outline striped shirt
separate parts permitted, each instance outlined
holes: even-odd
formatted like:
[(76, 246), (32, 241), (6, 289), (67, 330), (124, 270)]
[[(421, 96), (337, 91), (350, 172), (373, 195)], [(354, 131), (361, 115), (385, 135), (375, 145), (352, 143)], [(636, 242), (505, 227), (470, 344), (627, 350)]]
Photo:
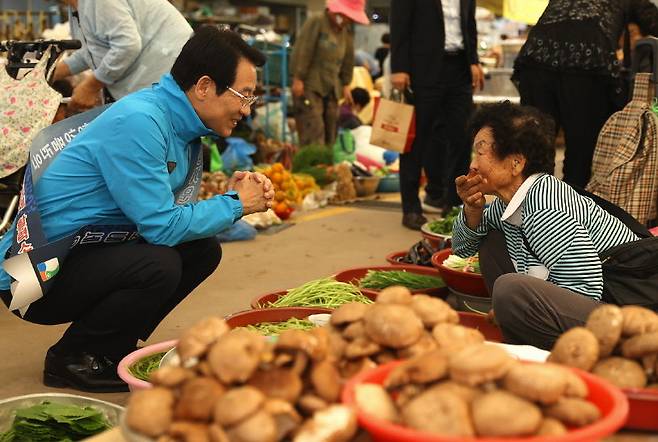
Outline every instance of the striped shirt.
[[(452, 242), (454, 253), (462, 257), (471, 256), (478, 252), (480, 243), (490, 230), (502, 231), (506, 241), (508, 252), (517, 272), (537, 276), (559, 286), (596, 299), (601, 299), (603, 287), (602, 265), (598, 255), (615, 246), (640, 239), (618, 219), (597, 205), (590, 199), (579, 194), (567, 184), (550, 175), (542, 174), (529, 177), (513, 197), (509, 205), (519, 205), (510, 215), (507, 204), (497, 198), (484, 210), (482, 222), (474, 231), (467, 226), (462, 212), (454, 222)], [(527, 238), (532, 252), (524, 246), (523, 235)]]

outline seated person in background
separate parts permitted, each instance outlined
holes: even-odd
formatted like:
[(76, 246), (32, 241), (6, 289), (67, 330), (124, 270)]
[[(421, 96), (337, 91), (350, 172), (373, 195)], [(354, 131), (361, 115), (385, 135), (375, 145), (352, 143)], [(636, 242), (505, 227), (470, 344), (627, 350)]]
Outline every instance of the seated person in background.
[[(378, 47), (375, 52), (374, 56), (378, 61), (380, 69), (380, 74), (378, 77), (384, 75), (384, 63), (389, 54), (390, 50), (390, 33), (386, 32), (381, 36), (381, 40), (382, 46)], [(377, 78), (377, 77), (373, 77), (373, 79)]]
[[(36, 252), (51, 258), (46, 245), (33, 248), (16, 234), (16, 222), (0, 242), (0, 262), (4, 260), (0, 276), (0, 299), (25, 321), (45, 325), (71, 323), (61, 339), (47, 351), (43, 382), (50, 387), (65, 387), (94, 392), (127, 391), (127, 386), (117, 375), (117, 362), (135, 349), (138, 339), (146, 340), (162, 320), (218, 267), (222, 250), (214, 237), (244, 215), (269, 209), (275, 195), (270, 181), (260, 174), (238, 172), (229, 180), (228, 193), (197, 202), (180, 197), (193, 194), (201, 171), (194, 156), (199, 138), (213, 133), (228, 138), (239, 121), (248, 116), (255, 101), (256, 67), (265, 64), (265, 56), (244, 42), (239, 34), (207, 26), (200, 28), (184, 46), (171, 71), (156, 84), (119, 100), (97, 117), (59, 153), (27, 194), (21, 194), (21, 199), (37, 205), (44, 236), (51, 242), (62, 240), (69, 251), (40, 264), (56, 263), (35, 276), (51, 280), (35, 301), (21, 304), (15, 288), (29, 282), (17, 273), (7, 274), (7, 269), (24, 257), (17, 245), (33, 260)], [(89, 232), (93, 238), (111, 239), (100, 244), (86, 244)], [(32, 242), (39, 241), (31, 228)], [(14, 285), (12, 277), (20, 278)], [(27, 229), (21, 228), (23, 238)]]
[[(639, 239), (625, 224), (595, 203), (552, 175), (554, 168), (554, 127), (551, 119), (534, 108), (515, 105), (508, 102), (482, 106), (474, 115), (471, 125), (474, 152), (469, 174), (456, 179), (457, 192), (465, 206), (454, 223), (452, 243), (454, 253), (465, 258), (479, 252), (482, 273), (493, 302), (493, 310), (507, 343), (528, 344), (549, 350), (559, 335), (570, 328), (584, 324), (590, 312), (600, 304), (603, 291), (603, 275), (599, 254), (615, 246)], [(485, 195), (496, 195), (490, 206), (485, 209)]]
[(342, 129), (353, 129), (362, 125), (363, 123), (357, 115), (370, 103), (370, 94), (365, 88), (356, 87), (351, 90), (353, 104), (346, 101), (340, 106), (339, 111), (338, 127)]
[(379, 77), (381, 74), (381, 69), (379, 63), (376, 58), (366, 51), (358, 48), (355, 52), (355, 59), (354, 66), (361, 66), (367, 69), (370, 75), (373, 79)]

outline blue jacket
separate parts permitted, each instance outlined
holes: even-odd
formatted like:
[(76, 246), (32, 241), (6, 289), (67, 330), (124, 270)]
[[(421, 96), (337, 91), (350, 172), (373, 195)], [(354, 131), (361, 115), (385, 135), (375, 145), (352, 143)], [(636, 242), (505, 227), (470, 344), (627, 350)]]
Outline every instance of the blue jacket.
[[(136, 224), (139, 233), (148, 243), (171, 246), (196, 239), (212, 236), (230, 226), (242, 216), (242, 204), (233, 192), (195, 203), (179, 206), (174, 203), (174, 193), (183, 185), (192, 161), (188, 142), (211, 132), (199, 118), (188, 99), (171, 75), (167, 74), (154, 86), (129, 95), (115, 103), (98, 117), (73, 140), (55, 159), (36, 184), (34, 190), (45, 234), (50, 242), (72, 234), (85, 225), (114, 224)], [(15, 226), (0, 240), (0, 265), (14, 236)], [(8, 290), (12, 279), (0, 268), (0, 289)], [(169, 173), (168, 164), (175, 163), (175, 168)]]

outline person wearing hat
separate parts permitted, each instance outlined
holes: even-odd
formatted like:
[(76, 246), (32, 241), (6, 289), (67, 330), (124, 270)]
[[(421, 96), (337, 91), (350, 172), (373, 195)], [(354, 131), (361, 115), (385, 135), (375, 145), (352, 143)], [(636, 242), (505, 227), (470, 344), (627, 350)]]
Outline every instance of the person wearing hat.
[(342, 97), (351, 105), (352, 99), (349, 87), (352, 79), (354, 60), (354, 48), (351, 23), (369, 24), (365, 9), (365, 0), (328, 0), (326, 10), (320, 14), (312, 16), (307, 20), (296, 38), (292, 53), (292, 72), (293, 76), (292, 89), (295, 105), (295, 118), (301, 146), (312, 144), (333, 145), (337, 134), (338, 100)]
[[(483, 87), (483, 73), (478, 61), (475, 13), (476, 0), (392, 0), (390, 18), (391, 50), (390, 58), (393, 88), (404, 91), (410, 87), (413, 92), (416, 115), (416, 136), (411, 151), (400, 156), (400, 182), (403, 213), (402, 225), (418, 231), (426, 221), (422, 211), (446, 214), (453, 206), (461, 204), (455, 188), (455, 178), (467, 172), (470, 158), (470, 149), (466, 128), (473, 106), (473, 91)], [(418, 195), (422, 169), (427, 177), (426, 195), (422, 204)]]

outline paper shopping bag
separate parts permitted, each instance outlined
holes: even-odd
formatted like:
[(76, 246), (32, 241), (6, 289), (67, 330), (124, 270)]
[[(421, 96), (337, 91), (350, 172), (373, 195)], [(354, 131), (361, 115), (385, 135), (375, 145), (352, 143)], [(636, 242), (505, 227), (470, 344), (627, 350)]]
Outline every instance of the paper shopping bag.
[(390, 150), (405, 153), (410, 151), (415, 137), (415, 111), (412, 105), (381, 98), (375, 98), (373, 123), (370, 144), (375, 145)]

